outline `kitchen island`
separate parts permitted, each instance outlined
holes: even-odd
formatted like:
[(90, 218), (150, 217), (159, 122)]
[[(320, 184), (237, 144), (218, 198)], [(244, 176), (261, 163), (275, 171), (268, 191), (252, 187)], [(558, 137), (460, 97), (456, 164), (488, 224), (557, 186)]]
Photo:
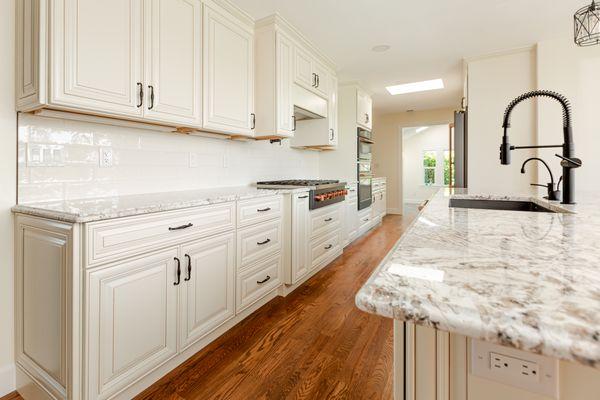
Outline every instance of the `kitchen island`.
[[(407, 336), (412, 337), (423, 327), (434, 331), (433, 352), (447, 347), (446, 358), (452, 351), (452, 343), (459, 345), (453, 353), (465, 352), (465, 360), (444, 360), (444, 354), (434, 354), (437, 375), (436, 390), (439, 399), (440, 386), (449, 386), (455, 378), (461, 380), (473, 366), (467, 354), (474, 353), (475, 339), (526, 352), (569, 362), (560, 364), (559, 373), (575, 364), (600, 376), (600, 311), (600, 210), (595, 196), (581, 196), (576, 206), (567, 206), (533, 197), (482, 196), (463, 190), (446, 190), (436, 194), (356, 296), (356, 305), (364, 311), (395, 319), (396, 347), (396, 371), (396, 396), (407, 395), (409, 399), (418, 388), (419, 378), (406, 360), (407, 352), (415, 358), (415, 350), (407, 347)], [(456, 198), (531, 201), (557, 212), (526, 212), (457, 208), (448, 207), (451, 197)], [(553, 376), (551, 380), (560, 380), (560, 388), (553, 389), (556, 396), (534, 398), (580, 398), (564, 392), (569, 386), (562, 377)], [(461, 373), (443, 371), (444, 367), (452, 368), (453, 363), (460, 364)], [(440, 373), (446, 377), (446, 382), (440, 382)], [(600, 398), (597, 390), (590, 398)]]

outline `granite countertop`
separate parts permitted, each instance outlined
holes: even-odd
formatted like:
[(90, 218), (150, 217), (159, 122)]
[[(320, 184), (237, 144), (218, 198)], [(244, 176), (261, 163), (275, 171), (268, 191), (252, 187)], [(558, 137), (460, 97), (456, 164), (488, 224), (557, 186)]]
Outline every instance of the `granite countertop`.
[(303, 187), (283, 189), (260, 189), (250, 186), (242, 187), (227, 187), (221, 188), (145, 194), (57, 201), (42, 202), (16, 205), (12, 208), (13, 212), (31, 215), (74, 223), (83, 223), (157, 212), (174, 210), (198, 206), (283, 194), (309, 191), (310, 187)]
[(365, 311), (548, 356), (600, 368), (600, 209), (596, 195), (579, 196), (577, 206), (564, 206), (537, 198), (523, 198), (565, 213), (548, 213), (449, 208), (450, 196), (469, 198), (489, 197), (508, 200), (514, 197), (481, 196), (462, 190), (452, 193), (446, 188), (435, 195), (356, 296), (356, 306)]

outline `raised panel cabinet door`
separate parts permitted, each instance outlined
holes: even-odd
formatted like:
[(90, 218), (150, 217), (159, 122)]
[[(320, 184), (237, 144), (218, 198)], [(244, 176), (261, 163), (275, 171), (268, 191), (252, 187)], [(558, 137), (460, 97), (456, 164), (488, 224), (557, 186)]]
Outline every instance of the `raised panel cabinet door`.
[(278, 133), (284, 135), (292, 136), (294, 131), (293, 112), (292, 86), (293, 82), (293, 46), (290, 40), (282, 34), (278, 32), (276, 37), (277, 77), (277, 125)]
[(309, 229), (309, 197), (308, 193), (300, 193), (294, 195), (292, 201), (292, 280), (292, 284), (296, 283), (309, 272), (310, 267), (309, 250), (309, 238), (310, 234)]
[(328, 107), (329, 131), (329, 136), (328, 141), (330, 145), (334, 146), (338, 144), (338, 81), (335, 76), (331, 75), (329, 80), (331, 80), (329, 89), (330, 91)]
[(196, 127), (201, 127), (202, 75), (202, 4), (200, 0), (147, 0), (145, 10), (145, 86), (144, 113), (146, 118), (158, 121)]
[(316, 93), (325, 98), (328, 99), (330, 95), (331, 79), (331, 75), (325, 66), (315, 61), (313, 64), (313, 71), (316, 80), (314, 89)]
[(358, 125), (368, 129), (369, 114), (368, 113), (368, 95), (364, 92), (360, 90), (357, 90), (357, 119), (356, 121)]
[(54, 0), (51, 9), (51, 64), (50, 104), (66, 108), (86, 110), (101, 114), (129, 116), (141, 116), (143, 112), (141, 95), (142, 83), (142, 0)]
[(180, 310), (180, 326), (181, 350), (191, 345), (234, 316), (235, 312), (235, 233), (231, 233), (213, 238), (200, 241), (183, 246), (181, 253), (183, 257)]
[(297, 84), (310, 90), (315, 90), (316, 78), (313, 69), (313, 60), (309, 53), (299, 46), (297, 44), (294, 48), (294, 82)]
[[(88, 329), (89, 337), (87, 387), (89, 399), (107, 398), (131, 384), (136, 380), (168, 360), (177, 353), (177, 299), (178, 287), (177, 282), (178, 252), (176, 247), (139, 258), (121, 262), (88, 273), (87, 283), (88, 289)], [(181, 276), (179, 285), (184, 282)]]
[(357, 236), (358, 230), (358, 224), (359, 220), (358, 216), (357, 207), (358, 206), (356, 197), (348, 201), (346, 208), (346, 226), (348, 242), (351, 242)]
[(205, 5), (204, 12), (204, 44), (203, 48), (204, 76), (203, 100), (204, 104), (204, 128), (229, 133), (235, 133), (252, 137), (255, 122), (254, 104), (253, 34), (252, 29), (237, 21), (215, 5), (211, 6)]

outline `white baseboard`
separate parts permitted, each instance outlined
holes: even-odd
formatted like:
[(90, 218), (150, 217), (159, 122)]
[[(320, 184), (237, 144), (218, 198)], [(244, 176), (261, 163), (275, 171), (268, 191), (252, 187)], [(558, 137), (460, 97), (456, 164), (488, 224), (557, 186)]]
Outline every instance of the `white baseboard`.
[(4, 366), (0, 367), (0, 397), (10, 393), (16, 390), (15, 375), (15, 364), (9, 364)]

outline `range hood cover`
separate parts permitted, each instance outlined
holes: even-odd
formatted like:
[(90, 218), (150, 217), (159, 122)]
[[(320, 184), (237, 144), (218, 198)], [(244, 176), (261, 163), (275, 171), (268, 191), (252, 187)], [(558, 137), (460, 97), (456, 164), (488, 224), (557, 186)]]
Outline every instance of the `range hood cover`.
[(294, 106), (294, 113), (296, 120), (315, 119), (321, 119), (327, 117), (328, 104), (326, 100), (294, 83), (292, 91)]

